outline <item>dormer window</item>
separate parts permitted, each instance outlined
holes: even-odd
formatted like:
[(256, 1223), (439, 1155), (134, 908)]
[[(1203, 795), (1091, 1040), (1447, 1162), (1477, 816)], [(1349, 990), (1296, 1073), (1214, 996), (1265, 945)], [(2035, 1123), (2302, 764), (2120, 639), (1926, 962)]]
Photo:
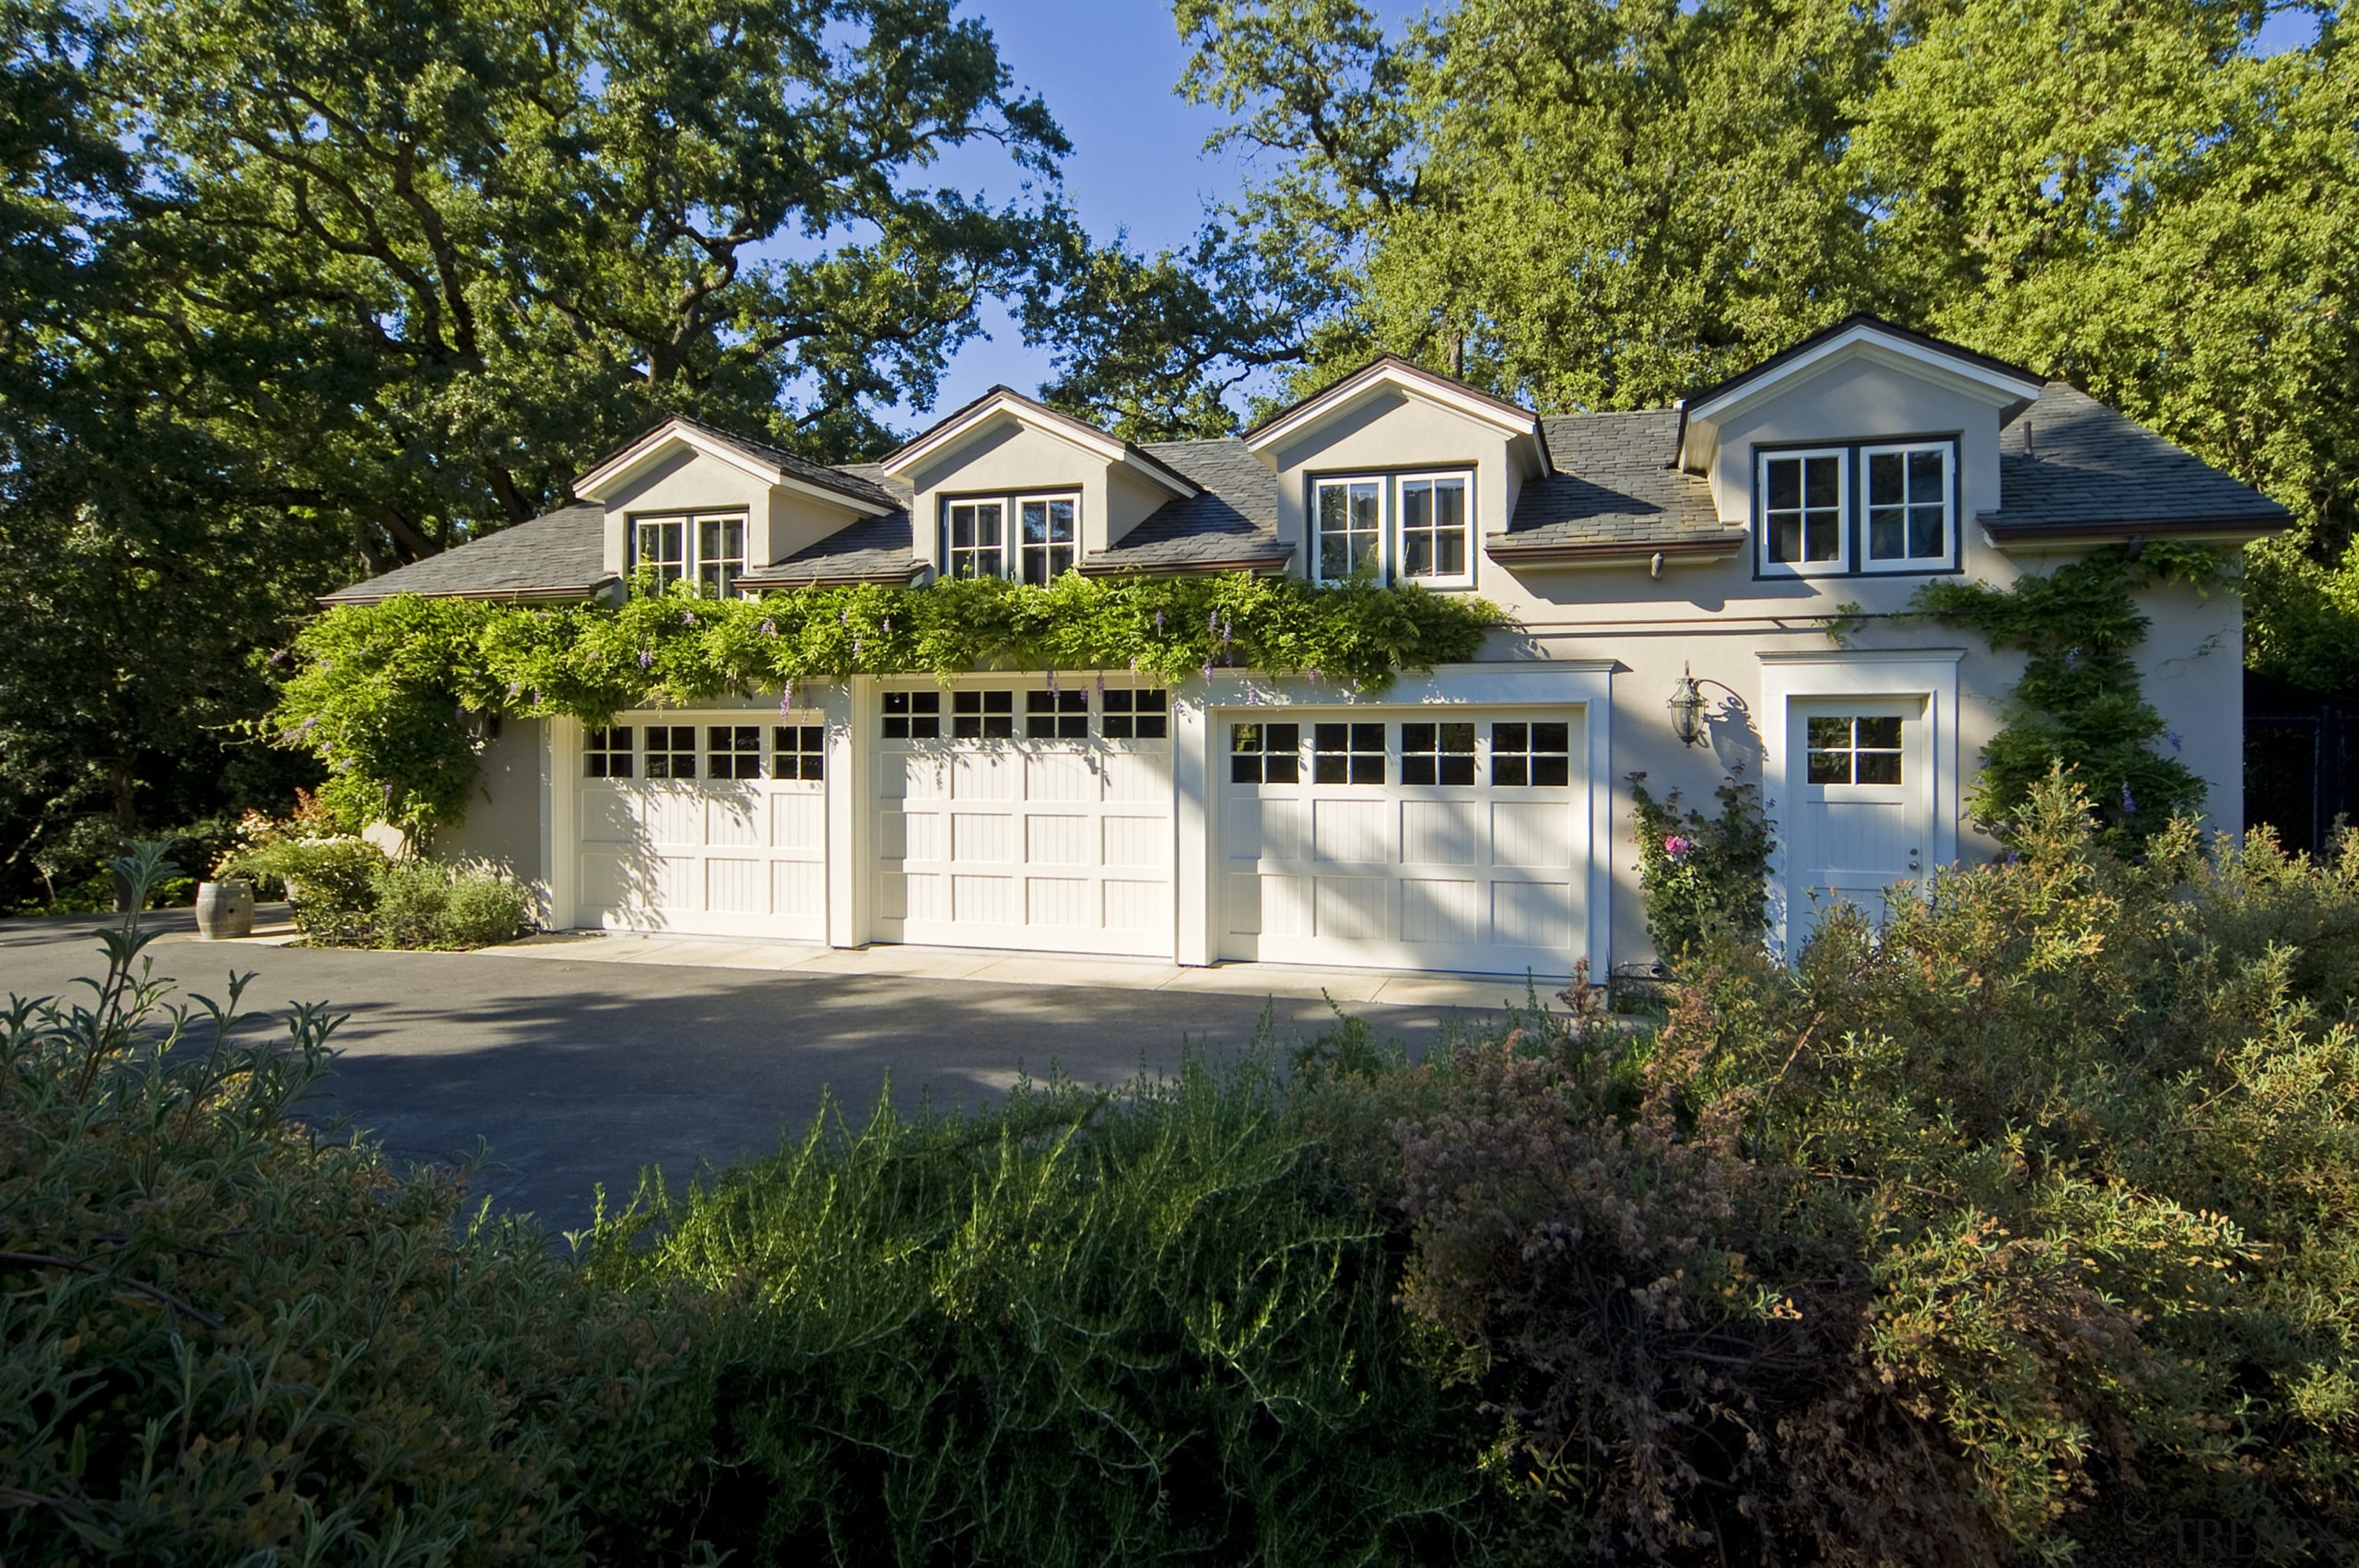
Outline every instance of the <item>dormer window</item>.
[(1943, 439), (1898, 443), (1852, 443), (1821, 448), (1762, 450), (1756, 455), (1755, 513), (1758, 539), (1758, 572), (1762, 577), (1953, 570), (1957, 565), (1955, 442)]
[(633, 567), (653, 572), (664, 587), (680, 580), (694, 580), (709, 596), (728, 597), (734, 591), (735, 579), (745, 569), (745, 514), (729, 512), (640, 516), (633, 519)]
[(1075, 565), (1078, 553), (1079, 497), (1069, 494), (1041, 496), (1023, 495), (949, 499), (944, 503), (942, 575), (950, 578), (1003, 577), (1038, 586), (1046, 586)]
[(1472, 474), (1461, 472), (1325, 477), (1313, 480), (1311, 502), (1312, 559), (1318, 581), (1342, 581), (1364, 575), (1379, 582), (1416, 582), (1431, 587), (1472, 586)]

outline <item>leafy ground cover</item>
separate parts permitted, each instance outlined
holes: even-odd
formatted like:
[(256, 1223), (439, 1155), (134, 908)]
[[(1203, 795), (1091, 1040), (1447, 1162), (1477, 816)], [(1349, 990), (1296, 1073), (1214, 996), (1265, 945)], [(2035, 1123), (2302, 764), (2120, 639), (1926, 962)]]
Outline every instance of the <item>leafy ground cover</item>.
[(111, 935), (115, 969), (88, 1003), (15, 1004), (0, 1024), (0, 1552), (22, 1561), (349, 1562), (1216, 1562), (2147, 1563), (2225, 1539), (2255, 1562), (2351, 1562), (2359, 1551), (2359, 1396), (2352, 1349), (2359, 1300), (2359, 846), (2322, 864), (2167, 830), (2135, 862), (2114, 857), (2068, 783), (2036, 788), (2010, 864), (1951, 872), (1881, 930), (1838, 917), (1784, 970), (1739, 942), (1705, 942), (1667, 1018), (1609, 1018), (1584, 988), (1411, 1061), (1347, 1020), (1322, 1038), (1112, 1092), (1034, 1084), (989, 1114), (828, 1116), (763, 1159), (678, 1188), (651, 1177), (558, 1260), (527, 1226), (462, 1217), (461, 1185), (290, 1121), (288, 1098), (331, 1043), (327, 1013), (298, 1009), (285, 1047), (247, 1046), (205, 1003), (175, 1020), (136, 973), (141, 932)]

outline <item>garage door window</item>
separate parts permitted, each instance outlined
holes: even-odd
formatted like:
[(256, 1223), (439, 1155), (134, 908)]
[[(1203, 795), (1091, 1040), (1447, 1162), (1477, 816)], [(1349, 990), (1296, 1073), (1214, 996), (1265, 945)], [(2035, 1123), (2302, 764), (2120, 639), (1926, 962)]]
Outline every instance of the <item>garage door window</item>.
[(886, 739), (938, 739), (940, 735), (940, 693), (932, 691), (889, 691), (884, 694), (883, 736)]
[(772, 778), (784, 780), (821, 781), (824, 776), (825, 731), (822, 726), (777, 726), (772, 729), (773, 742)]
[(1233, 724), (1232, 729), (1232, 781), (1240, 783), (1297, 784), (1299, 780), (1300, 726), (1294, 724)]
[(1492, 727), (1491, 777), (1494, 787), (1567, 787), (1570, 782), (1569, 724), (1562, 722), (1496, 723)]
[(1037, 690), (1027, 693), (1027, 736), (1030, 739), (1086, 739), (1089, 733), (1089, 708), (1087, 690)]
[(1156, 688), (1110, 688), (1102, 693), (1101, 732), (1106, 739), (1168, 739), (1168, 707), (1166, 690)]
[(1014, 736), (1014, 717), (1013, 692), (1009, 690), (963, 691), (953, 693), (953, 735), (959, 739), (1008, 739)]
[(709, 726), (708, 730), (709, 778), (715, 779), (757, 779), (761, 775), (760, 726)]
[(632, 778), (635, 746), (634, 729), (630, 726), (593, 727), (588, 731), (585, 751), (585, 774), (592, 778)]
[(648, 726), (646, 731), (645, 778), (651, 778), (695, 779), (698, 776), (697, 729), (693, 726)]
[(1320, 784), (1384, 784), (1387, 777), (1385, 724), (1379, 723), (1320, 723), (1313, 726), (1313, 782)]
[(1475, 780), (1476, 726), (1470, 722), (1457, 723), (1406, 723), (1402, 726), (1402, 782), (1405, 785), (1473, 786)]

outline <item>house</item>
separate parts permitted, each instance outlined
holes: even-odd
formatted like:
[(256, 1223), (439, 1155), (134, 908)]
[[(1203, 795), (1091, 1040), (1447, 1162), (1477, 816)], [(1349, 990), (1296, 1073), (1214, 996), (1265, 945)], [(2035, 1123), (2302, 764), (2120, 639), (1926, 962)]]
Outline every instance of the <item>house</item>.
[[(1871, 317), (1854, 317), (1666, 410), (1546, 417), (1392, 357), (1380, 358), (1232, 439), (1134, 444), (997, 388), (878, 462), (828, 467), (683, 419), (668, 420), (577, 480), (578, 504), (329, 597), (331, 604), (415, 592), (548, 600), (615, 594), (638, 568), (733, 593), (991, 573), (1041, 583), (1062, 573), (1356, 573), (1485, 597), (1511, 617), (1472, 663), (1408, 675), (1379, 696), (1238, 671), (1166, 686), (1121, 673), (979, 673), (957, 681), (864, 677), (709, 710), (627, 712), (609, 726), (510, 721), (484, 753), (486, 796), (445, 848), (507, 860), (545, 884), (553, 924), (770, 937), (845, 946), (893, 942), (1562, 977), (1584, 955), (1598, 968), (1649, 957), (1626, 776), (1705, 800), (1729, 768), (1760, 780), (1778, 828), (1777, 936), (1792, 938), (1829, 895), (1872, 905), (1945, 863), (1990, 854), (1961, 802), (2022, 660), (1896, 612), (1942, 573), (2002, 583), (2108, 543), (2166, 536), (2239, 544), (2288, 523), (2283, 509), (2069, 386)], [(2142, 676), (2224, 825), (2241, 825), (2241, 607), (2235, 593), (2150, 591)], [(1688, 676), (1708, 705), (1689, 743), (1670, 705)]]

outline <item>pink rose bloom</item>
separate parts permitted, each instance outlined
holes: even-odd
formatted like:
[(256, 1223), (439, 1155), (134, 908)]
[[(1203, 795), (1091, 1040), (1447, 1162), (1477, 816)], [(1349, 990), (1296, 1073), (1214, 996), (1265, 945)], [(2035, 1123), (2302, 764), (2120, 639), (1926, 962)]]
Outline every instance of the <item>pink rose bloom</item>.
[(1667, 858), (1675, 860), (1682, 859), (1693, 847), (1691, 840), (1679, 835), (1670, 835), (1664, 839), (1663, 849)]

